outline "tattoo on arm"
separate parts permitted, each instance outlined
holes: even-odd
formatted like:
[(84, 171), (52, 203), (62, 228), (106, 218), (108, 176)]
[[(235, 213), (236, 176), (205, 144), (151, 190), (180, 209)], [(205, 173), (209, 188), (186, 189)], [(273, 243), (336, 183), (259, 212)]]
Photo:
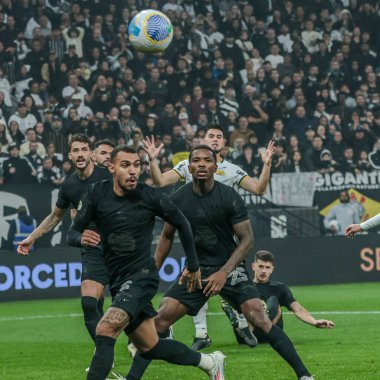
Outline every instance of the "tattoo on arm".
[(66, 210), (62, 209), (55, 208), (41, 223), (32, 234), (33, 234), (36, 239), (40, 238), (42, 236), (50, 231), (61, 222), (64, 214)]

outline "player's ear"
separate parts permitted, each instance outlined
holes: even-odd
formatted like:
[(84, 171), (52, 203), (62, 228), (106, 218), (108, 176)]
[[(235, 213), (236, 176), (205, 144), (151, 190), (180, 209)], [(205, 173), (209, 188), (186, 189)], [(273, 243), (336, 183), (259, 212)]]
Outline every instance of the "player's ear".
[(115, 172), (113, 163), (111, 162), (108, 166), (108, 171), (112, 174)]
[(70, 151), (68, 154), (68, 157), (71, 161), (72, 159), (72, 155)]

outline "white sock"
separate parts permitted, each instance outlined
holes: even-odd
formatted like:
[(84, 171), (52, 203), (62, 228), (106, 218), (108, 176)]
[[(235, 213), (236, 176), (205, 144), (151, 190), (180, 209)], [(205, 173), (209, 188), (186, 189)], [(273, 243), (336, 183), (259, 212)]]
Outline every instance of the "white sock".
[(198, 313), (193, 319), (195, 326), (196, 332), (195, 334), (196, 338), (206, 338), (208, 333), (207, 328), (207, 318), (206, 316), (208, 308), (208, 304), (207, 301), (201, 309), (200, 309)]
[(248, 327), (248, 325), (247, 321), (244, 316), (243, 314), (237, 314), (238, 321), (238, 325), (239, 329), (243, 329), (247, 327)]
[(201, 353), (201, 359), (199, 365), (198, 363), (198, 367), (206, 371), (208, 371), (212, 369), (214, 365), (214, 361), (211, 355)]

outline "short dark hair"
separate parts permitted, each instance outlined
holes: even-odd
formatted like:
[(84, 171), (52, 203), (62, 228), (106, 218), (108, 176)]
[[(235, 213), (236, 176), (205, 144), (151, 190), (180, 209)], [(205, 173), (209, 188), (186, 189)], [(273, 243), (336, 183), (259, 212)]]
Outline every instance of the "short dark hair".
[(122, 152), (134, 154), (138, 154), (136, 150), (133, 148), (123, 144), (124, 145), (119, 145), (114, 148), (111, 154), (111, 162), (114, 162), (114, 160), (120, 151), (121, 152)]
[(189, 154), (189, 162), (191, 161), (192, 155), (194, 151), (200, 149), (204, 149), (209, 150), (212, 154), (215, 164), (217, 161), (216, 153), (214, 151), (210, 146), (206, 145), (202, 144), (204, 145), (199, 145), (191, 149), (190, 153)]
[(91, 141), (86, 135), (82, 134), (74, 134), (71, 138), (69, 142), (69, 149), (71, 152), (72, 144), (75, 142), (79, 142), (83, 143), (88, 144), (88, 145), (91, 151), (92, 149), (92, 145)]
[(259, 260), (261, 260), (265, 262), (269, 262), (273, 264), (274, 266), (274, 256), (270, 251), (264, 250), (260, 250), (255, 253), (254, 260), (256, 262)]
[(103, 139), (98, 141), (97, 141), (94, 146), (94, 149), (98, 148), (101, 145), (107, 145), (113, 147), (111, 148), (115, 148), (115, 144), (110, 140), (108, 139)]
[(215, 124), (211, 124), (207, 126), (206, 133), (207, 135), (207, 132), (211, 129), (216, 129), (221, 131), (223, 135), (224, 138), (224, 131), (223, 127), (219, 126), (221, 125)]

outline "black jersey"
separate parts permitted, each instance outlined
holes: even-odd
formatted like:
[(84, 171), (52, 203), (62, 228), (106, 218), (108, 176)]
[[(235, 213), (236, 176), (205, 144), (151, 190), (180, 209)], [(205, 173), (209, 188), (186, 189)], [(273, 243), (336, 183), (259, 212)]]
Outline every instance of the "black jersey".
[(111, 275), (110, 282), (110, 288), (115, 289), (123, 283), (123, 279), (130, 274), (151, 266), (152, 260), (150, 249), (153, 237), (153, 229), (156, 215), (160, 217), (177, 228), (188, 259), (188, 267), (191, 272), (199, 269), (191, 229), (189, 223), (173, 202), (158, 189), (155, 189), (143, 184), (138, 184), (135, 190), (130, 192), (123, 196), (117, 196), (113, 190), (113, 180), (99, 182), (89, 187), (88, 191), (68, 233), (68, 241), (70, 245), (80, 246), (81, 234), (91, 222), (95, 222), (100, 233), (105, 255), (107, 266)]
[(269, 281), (265, 283), (255, 283), (255, 284), (260, 295), (260, 298), (266, 302), (270, 297), (275, 296), (277, 299), (280, 305), (286, 307), (291, 311), (290, 304), (296, 301), (289, 287), (283, 283), (277, 282)]
[(107, 179), (110, 179), (112, 176), (106, 168), (102, 168), (94, 165), (93, 173), (87, 178), (83, 180), (79, 178), (77, 172), (72, 173), (70, 176), (66, 178), (59, 189), (58, 198), (55, 206), (61, 209), (66, 209), (70, 207), (77, 209), (81, 198), (91, 184)]
[(230, 187), (215, 181), (213, 189), (208, 193), (204, 195), (198, 195), (193, 190), (193, 183), (189, 183), (180, 188), (177, 192), (172, 195), (173, 201), (183, 213), (189, 221), (193, 231), (198, 258), (201, 266), (221, 266), (226, 263), (237, 246), (236, 239), (232, 225), (248, 220), (248, 216), (247, 209), (243, 201), (236, 191)]

